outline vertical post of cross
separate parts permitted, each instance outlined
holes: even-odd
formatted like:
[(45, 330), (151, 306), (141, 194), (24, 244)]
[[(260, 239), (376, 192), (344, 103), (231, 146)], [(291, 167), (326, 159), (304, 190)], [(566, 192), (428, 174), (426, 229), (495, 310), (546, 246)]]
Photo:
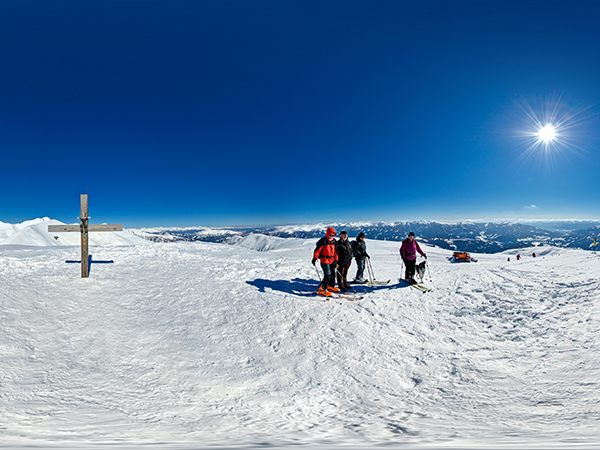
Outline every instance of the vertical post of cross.
[(78, 225), (48, 225), (48, 233), (75, 232), (80, 232), (81, 236), (81, 275), (83, 279), (89, 277), (89, 232), (112, 232), (123, 231), (122, 224), (115, 224), (89, 225), (88, 205), (88, 195), (83, 193), (80, 197), (81, 209), (80, 217), (79, 218), (81, 223)]
[(81, 207), (81, 214), (80, 218), (81, 224), (81, 275), (83, 279), (89, 277), (89, 248), (88, 227), (89, 223), (88, 208), (88, 195), (83, 193), (80, 197)]

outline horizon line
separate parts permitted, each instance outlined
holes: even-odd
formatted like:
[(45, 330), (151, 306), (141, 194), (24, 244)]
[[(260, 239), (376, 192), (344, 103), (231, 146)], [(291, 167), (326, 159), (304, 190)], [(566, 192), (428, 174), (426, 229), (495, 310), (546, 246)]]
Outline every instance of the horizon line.
[(516, 219), (457, 219), (456, 220), (436, 219), (392, 220), (379, 220), (333, 221), (297, 222), (245, 225), (197, 225), (189, 226), (167, 225), (147, 226), (129, 227), (129, 229), (174, 229), (189, 230), (202, 228), (207, 229), (233, 229), (256, 228), (288, 227), (301, 226), (319, 227), (338, 226), (369, 226), (382, 224), (387, 225), (415, 223), (436, 223), (449, 224), (472, 223), (511, 223), (534, 222), (596, 222), (600, 223), (600, 219), (583, 219), (577, 218), (569, 219), (547, 218), (543, 219), (539, 218), (535, 219)]

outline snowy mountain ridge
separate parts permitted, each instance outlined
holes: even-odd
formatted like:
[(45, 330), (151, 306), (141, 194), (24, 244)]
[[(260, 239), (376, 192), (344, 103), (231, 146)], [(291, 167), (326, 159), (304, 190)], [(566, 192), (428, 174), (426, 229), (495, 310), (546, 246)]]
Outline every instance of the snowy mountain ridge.
[(328, 226), (334, 226), (338, 231), (345, 230), (353, 237), (363, 231), (369, 239), (396, 241), (402, 241), (410, 231), (415, 232), (420, 241), (448, 249), (474, 252), (493, 253), (505, 250), (546, 244), (561, 247), (590, 249), (593, 242), (600, 235), (599, 222), (589, 221), (554, 221), (537, 221), (537, 226), (526, 223), (504, 221), (486, 222), (465, 221), (457, 222), (423, 221), (399, 222), (368, 222), (295, 225), (288, 225), (268, 227), (206, 228), (190, 228), (132, 229), (132, 233), (150, 240), (167, 242), (184, 241), (227, 242), (233, 238), (257, 234), (287, 238), (314, 239), (321, 237)]
[[(90, 245), (132, 245), (153, 242), (207, 242), (237, 244), (254, 240), (255, 244), (259, 238), (253, 235), (269, 236), (278, 238), (319, 239), (328, 226), (333, 226), (339, 231), (346, 230), (352, 238), (363, 231), (370, 240), (402, 241), (410, 231), (415, 232), (419, 241), (446, 249), (485, 253), (494, 253), (531, 246), (550, 245), (558, 247), (592, 249), (592, 244), (600, 235), (600, 224), (592, 221), (554, 221), (538, 223), (554, 230), (517, 222), (459, 222), (414, 221), (410, 222), (364, 222), (275, 226), (271, 227), (165, 227), (130, 229), (120, 232), (90, 233)], [(47, 233), (47, 225), (62, 223), (46, 217), (12, 225), (0, 222), (0, 245), (51, 246), (79, 245), (79, 236), (75, 233)], [(581, 229), (576, 227), (588, 225), (592, 227)], [(274, 244), (270, 243), (263, 246), (269, 248)]]

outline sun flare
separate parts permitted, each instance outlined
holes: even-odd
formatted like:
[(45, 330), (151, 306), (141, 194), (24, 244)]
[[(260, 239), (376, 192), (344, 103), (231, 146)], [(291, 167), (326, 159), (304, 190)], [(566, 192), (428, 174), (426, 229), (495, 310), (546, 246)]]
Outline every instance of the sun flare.
[(557, 131), (553, 124), (548, 124), (538, 130), (538, 136), (539, 140), (547, 144), (553, 141), (557, 138)]
[(522, 168), (528, 160), (532, 159), (538, 163), (556, 167), (558, 163), (566, 157), (577, 155), (581, 156), (586, 154), (585, 145), (586, 126), (591, 118), (600, 113), (593, 108), (580, 105), (573, 106), (563, 99), (563, 94), (543, 98), (539, 98), (537, 104), (533, 105), (525, 99), (516, 102), (520, 109), (525, 115), (519, 119), (523, 128), (518, 134), (522, 142), (523, 151), (519, 159)]

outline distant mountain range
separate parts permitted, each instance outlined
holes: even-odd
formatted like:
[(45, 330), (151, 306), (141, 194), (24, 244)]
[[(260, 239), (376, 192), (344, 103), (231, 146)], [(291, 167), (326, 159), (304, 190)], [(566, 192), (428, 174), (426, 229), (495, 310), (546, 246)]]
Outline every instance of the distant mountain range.
[(334, 226), (338, 232), (345, 229), (351, 238), (363, 231), (368, 239), (402, 241), (411, 231), (415, 233), (419, 241), (447, 249), (481, 253), (494, 253), (512, 249), (542, 245), (543, 244), (570, 248), (593, 249), (592, 243), (600, 236), (600, 221), (572, 221), (500, 222), (468, 222), (450, 223), (430, 221), (395, 222), (391, 223), (377, 222), (320, 224), (266, 227), (224, 228), (158, 228), (128, 229), (133, 233), (148, 240), (161, 242), (196, 241), (234, 243), (242, 237), (254, 234), (290, 238), (316, 239), (324, 235), (327, 226)]

